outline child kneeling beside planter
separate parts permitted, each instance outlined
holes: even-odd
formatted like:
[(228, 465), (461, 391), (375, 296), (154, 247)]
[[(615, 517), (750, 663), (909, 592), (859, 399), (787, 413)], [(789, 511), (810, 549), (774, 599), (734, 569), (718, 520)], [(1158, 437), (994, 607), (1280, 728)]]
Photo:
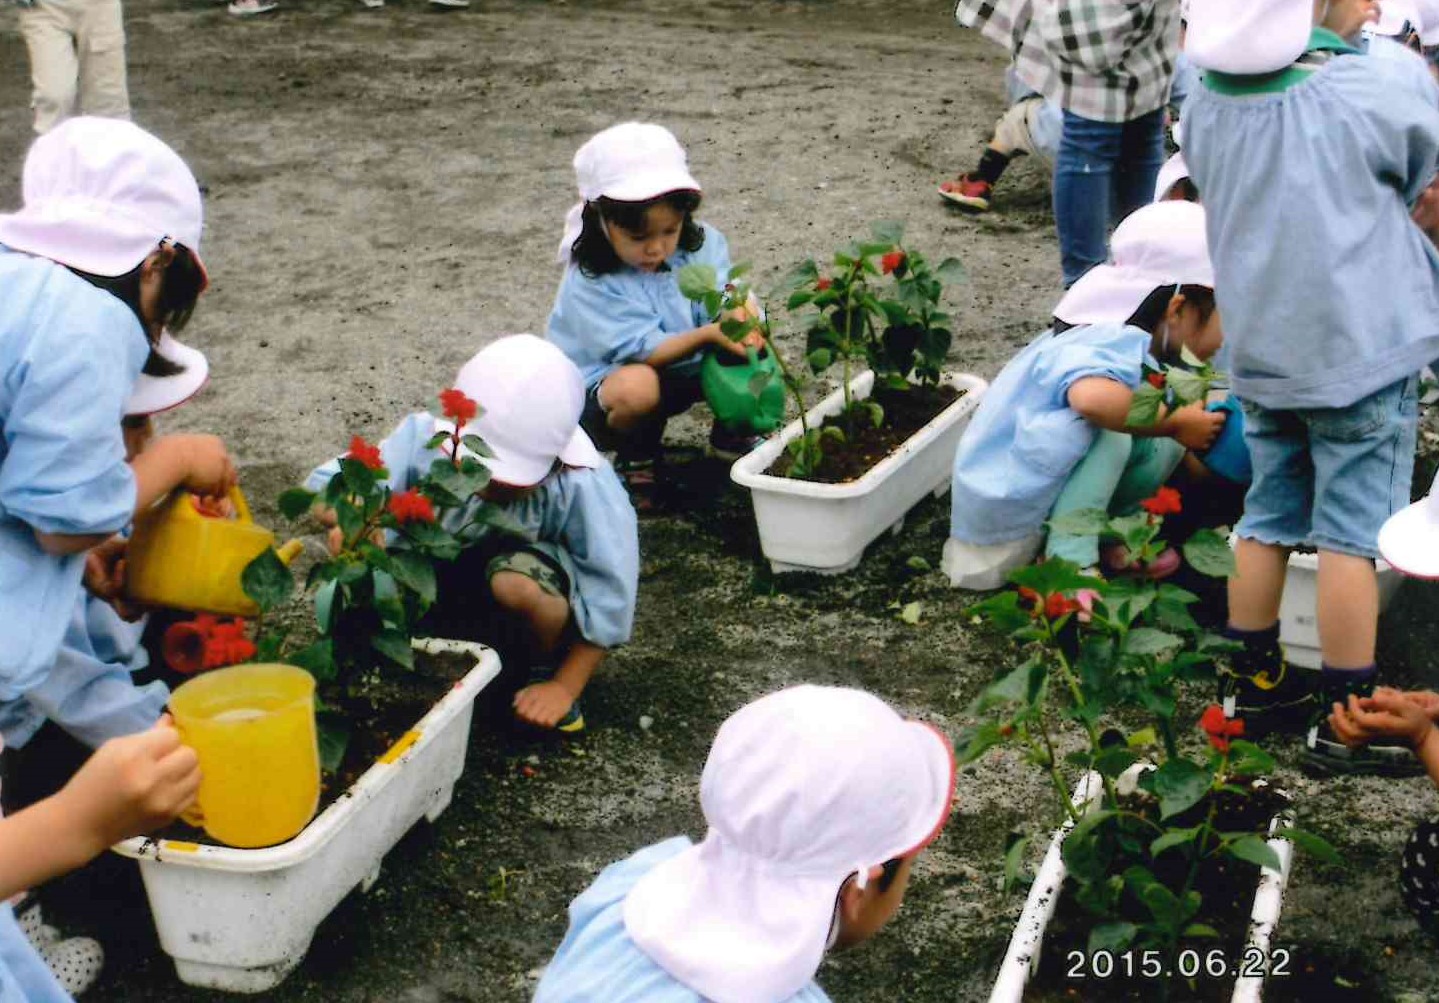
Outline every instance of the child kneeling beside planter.
[[(978, 590), (1000, 587), (1009, 572), (1031, 561), (1040, 550), (1088, 568), (1102, 563), (1097, 534), (1052, 532), (1045, 541), (1044, 523), (1079, 510), (1099, 509), (1115, 515), (1131, 514), (1171, 476), (1189, 450), (1207, 450), (1225, 425), (1225, 412), (1204, 409), (1204, 378), (1173, 368), (1168, 375), (1174, 400), (1166, 399), (1160, 363), (1209, 360), (1223, 342), (1206, 239), (1204, 208), (1187, 202), (1164, 202), (1138, 210), (1116, 229), (1112, 245), (1113, 263), (1094, 268), (1071, 289), (1055, 310), (1055, 324), (1006, 365), (984, 396), (961, 441), (953, 463), (951, 537), (945, 548), (944, 567), (954, 585)], [(1104, 571), (1129, 570), (1134, 558), (1118, 549), (1105, 552)], [(1157, 575), (1177, 567), (1177, 555), (1168, 551), (1143, 570)]]
[(570, 929), (537, 988), (536, 1003), (599, 1000), (615, 1003), (715, 1001), (719, 1003), (822, 1003), (829, 998), (813, 980), (827, 949), (864, 942), (888, 922), (900, 907), (914, 860), (937, 836), (949, 818), (954, 788), (954, 763), (949, 741), (928, 725), (903, 719), (875, 696), (851, 689), (799, 686), (761, 698), (730, 716), (718, 733), (701, 778), (701, 801), (710, 831), (698, 846), (682, 836), (656, 844), (606, 869), (570, 906)]

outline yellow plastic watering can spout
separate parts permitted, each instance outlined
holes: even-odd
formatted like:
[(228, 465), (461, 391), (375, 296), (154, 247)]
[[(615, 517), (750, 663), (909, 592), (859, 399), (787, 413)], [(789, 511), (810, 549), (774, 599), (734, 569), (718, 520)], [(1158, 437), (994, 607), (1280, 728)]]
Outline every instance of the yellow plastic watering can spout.
[(276, 549), (276, 553), (282, 563), (288, 566), (303, 552), (304, 546), (303, 541), (294, 539), (287, 542)]

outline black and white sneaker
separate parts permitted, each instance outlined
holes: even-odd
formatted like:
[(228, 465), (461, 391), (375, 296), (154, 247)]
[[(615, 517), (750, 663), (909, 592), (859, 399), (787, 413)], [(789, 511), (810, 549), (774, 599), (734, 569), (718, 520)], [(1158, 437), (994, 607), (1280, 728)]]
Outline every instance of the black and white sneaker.
[(1278, 732), (1300, 735), (1313, 722), (1320, 710), (1319, 694), (1320, 672), (1299, 668), (1281, 659), (1275, 668), (1247, 676), (1228, 671), (1220, 671), (1218, 697), (1227, 718), (1239, 718), (1245, 722), (1245, 738), (1260, 738)]
[(1303, 764), (1306, 772), (1324, 776), (1345, 775), (1367, 775), (1399, 778), (1420, 776), (1426, 773), (1424, 766), (1407, 746), (1381, 745), (1374, 744), (1352, 748), (1339, 741), (1325, 721), (1311, 727), (1306, 740), (1307, 746)]

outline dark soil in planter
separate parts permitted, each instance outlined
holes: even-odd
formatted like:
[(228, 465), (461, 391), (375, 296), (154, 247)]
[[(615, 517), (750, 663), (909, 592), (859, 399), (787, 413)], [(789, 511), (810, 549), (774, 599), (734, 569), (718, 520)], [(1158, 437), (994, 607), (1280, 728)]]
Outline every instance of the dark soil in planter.
[[(1230, 973), (1237, 973), (1245, 958), (1249, 920), (1260, 870), (1257, 865), (1228, 858), (1211, 859), (1200, 868), (1193, 887), (1202, 897), (1201, 909), (1192, 922), (1205, 924), (1220, 932), (1220, 939), (1191, 938), (1180, 942), (1180, 952), (1195, 952), (1200, 973), (1193, 980), (1180, 977), (1176, 958), (1163, 958), (1164, 970), (1175, 974), (1169, 979), (1143, 976), (1144, 947), (1136, 946), (1127, 964), (1123, 952), (1113, 953), (1112, 975), (1106, 962), (1098, 964), (1088, 950), (1089, 932), (1099, 920), (1073, 901), (1073, 883), (1067, 879), (1041, 945), (1039, 969), (1026, 988), (1026, 1001), (1149, 1001), (1163, 998), (1164, 983), (1168, 981), (1168, 1000), (1180, 1003), (1229, 1000), (1233, 990), (1234, 974), (1211, 978), (1205, 964), (1212, 951), (1224, 960)], [(1287, 806), (1287, 799), (1270, 788), (1261, 788), (1250, 798), (1222, 794), (1215, 826), (1221, 831), (1267, 833), (1270, 820)], [(1144, 863), (1170, 889), (1181, 887), (1189, 864), (1183, 853), (1170, 851), (1157, 861), (1116, 858), (1110, 873), (1120, 873), (1133, 863)], [(1170, 821), (1175, 828), (1202, 824), (1208, 807), (1206, 801)], [(1154, 801), (1133, 796), (1120, 799), (1122, 807), (1154, 817), (1158, 811)], [(1123, 919), (1140, 924), (1150, 917), (1147, 909), (1126, 894)], [(1288, 972), (1299, 975), (1303, 959), (1290, 957)]]
[[(416, 652), (414, 670), (411, 674), (395, 666), (388, 666), (379, 680), (365, 684), (351, 697), (320, 694), (326, 705), (342, 707), (350, 724), (351, 735), (338, 771), (322, 775), (320, 798), (316, 817), (337, 800), (390, 748), (399, 740), (476, 665), (473, 654), (454, 652), (428, 653)], [(158, 835), (164, 838), (216, 846), (225, 846), (204, 831), (178, 821)]]
[[(876, 388), (869, 397), (884, 408), (884, 423), (876, 429), (869, 423), (864, 412), (856, 414), (853, 433), (843, 443), (828, 438), (823, 445), (825, 458), (817, 470), (803, 480), (831, 484), (845, 483), (859, 479), (962, 396), (962, 391), (946, 384), (933, 387), (913, 386), (906, 390), (897, 390), (885, 387)], [(788, 476), (793, 464), (792, 456), (785, 451), (765, 473), (774, 476)], [(823, 426), (845, 428), (844, 416), (834, 415), (825, 419)]]

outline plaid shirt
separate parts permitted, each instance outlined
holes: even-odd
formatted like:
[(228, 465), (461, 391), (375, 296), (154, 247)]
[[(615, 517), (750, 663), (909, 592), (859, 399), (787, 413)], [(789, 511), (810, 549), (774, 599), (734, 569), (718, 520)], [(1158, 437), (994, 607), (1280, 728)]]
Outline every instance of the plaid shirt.
[(955, 19), (963, 26), (978, 29), (984, 36), (1010, 49), (1017, 73), (1024, 82), (1066, 110), (1093, 121), (1126, 122), (1161, 108), (1168, 100), (1179, 50), (1180, 0), (957, 0)]

